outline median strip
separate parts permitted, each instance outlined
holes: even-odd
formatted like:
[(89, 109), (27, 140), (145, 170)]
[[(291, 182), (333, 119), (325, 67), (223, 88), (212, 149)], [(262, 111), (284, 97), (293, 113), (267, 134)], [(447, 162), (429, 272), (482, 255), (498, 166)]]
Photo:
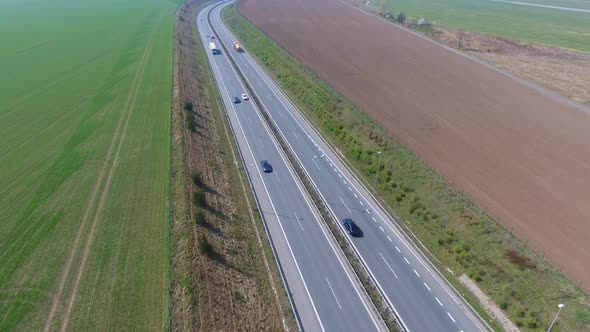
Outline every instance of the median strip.
[[(390, 330), (400, 330), (401, 326), (398, 319), (386, 302), (366, 268), (348, 241), (343, 232), (339, 227), (337, 221), (332, 216), (327, 206), (303, 167), (280, 131), (244, 75), (232, 56), (228, 56), (228, 59), (246, 88), (262, 117), (270, 129), (287, 158), (287, 160), (292, 166), (312, 201), (322, 216), (322, 221), (326, 225), (352, 267), (358, 278), (378, 312), (381, 318)], [(221, 46), (227, 54), (231, 54), (220, 39)], [(216, 30), (211, 26), (214, 33), (219, 36)], [(351, 192), (352, 188), (348, 187)]]

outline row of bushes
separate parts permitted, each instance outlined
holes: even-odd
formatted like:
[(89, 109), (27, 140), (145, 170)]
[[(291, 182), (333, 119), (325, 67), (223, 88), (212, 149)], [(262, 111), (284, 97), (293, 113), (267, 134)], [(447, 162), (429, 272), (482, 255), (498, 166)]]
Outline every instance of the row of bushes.
[[(378, 172), (378, 193), (409, 225), (411, 229), (440, 261), (456, 273), (465, 273), (478, 283), (485, 292), (509, 314), (516, 324), (533, 329), (546, 325), (553, 311), (544, 301), (562, 301), (580, 296), (580, 292), (574, 286), (545, 264), (540, 269), (537, 263), (542, 261), (528, 251), (522, 243), (513, 237), (481, 210), (454, 189), (399, 142), (391, 138), (369, 118), (358, 110), (313, 73), (291, 57), (255, 27), (237, 14), (234, 7), (229, 7), (224, 14), (233, 31), (270, 72), (282, 87), (322, 132), (340, 149), (359, 172), (372, 182)], [(579, 329), (590, 328), (590, 311), (587, 306), (578, 305), (576, 314), (562, 317), (561, 324)], [(461, 287), (457, 280), (453, 280), (456, 287)]]
[[(207, 217), (205, 210), (207, 207), (205, 186), (201, 172), (195, 171), (191, 175), (192, 184), (193, 188), (192, 199), (194, 212), (193, 216), (195, 224), (207, 229), (208, 225)], [(216, 253), (212, 245), (205, 234), (201, 234), (198, 239), (197, 246), (200, 253), (210, 258), (214, 257)], [(189, 125), (194, 122), (195, 117), (192, 113), (193, 109), (192, 103), (186, 102), (184, 108), (186, 111), (190, 112), (189, 118), (194, 119), (188, 121), (188, 128), (192, 131), (196, 131)]]

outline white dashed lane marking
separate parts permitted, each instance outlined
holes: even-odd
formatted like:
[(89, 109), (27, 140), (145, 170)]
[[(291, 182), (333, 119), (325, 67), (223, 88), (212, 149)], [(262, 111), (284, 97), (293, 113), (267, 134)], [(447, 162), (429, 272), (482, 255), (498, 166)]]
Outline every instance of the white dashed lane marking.
[(359, 201), (362, 206), (364, 206), (364, 203), (361, 201)]
[(395, 247), (399, 254), (400, 252), (401, 254), (401, 251), (396, 245)]
[(420, 277), (419, 273), (414, 269), (413, 268), (413, 272), (419, 277)]
[(372, 219), (375, 223), (377, 222), (375, 218), (373, 216)]
[(406, 257), (404, 257), (404, 261), (405, 260), (407, 264), (411, 264), (410, 263)]
[(380, 225), (379, 228), (380, 228), (383, 233), (384, 231), (384, 230)]
[(435, 297), (436, 300), (441, 307), (443, 306), (443, 305), (437, 297)]
[(353, 196), (354, 194), (355, 198), (357, 198), (359, 197), (355, 194), (357, 193), (353, 193)]
[(392, 242), (392, 240), (388, 235), (387, 237), (390, 242)]
[(430, 291), (431, 291), (430, 287), (425, 283), (424, 282), (424, 286)]
[(454, 318), (453, 318), (449, 312), (447, 312), (447, 314), (451, 320), (455, 323), (456, 322)]
[(352, 193), (352, 191), (351, 187), (348, 187), (348, 188)]

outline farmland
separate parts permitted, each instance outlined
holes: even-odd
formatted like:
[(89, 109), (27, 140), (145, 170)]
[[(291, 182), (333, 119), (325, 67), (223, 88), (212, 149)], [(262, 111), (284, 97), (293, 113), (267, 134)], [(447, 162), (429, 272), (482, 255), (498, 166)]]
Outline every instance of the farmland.
[[(587, 295), (547, 263), (542, 256), (531, 251), (531, 242), (520, 241), (513, 233), (492, 219), (488, 212), (476, 206), (467, 196), (453, 187), (457, 184), (443, 177), (421, 160), (427, 153), (412, 153), (402, 141), (391, 137), (391, 132), (407, 133), (402, 129), (390, 125), (375, 110), (388, 114), (405, 129), (417, 127), (417, 132), (408, 142), (440, 131), (445, 127), (443, 121), (419, 119), (415, 122), (406, 120), (417, 116), (419, 102), (408, 107), (407, 99), (424, 101), (435, 96), (411, 95), (409, 91), (427, 91), (430, 82), (423, 81), (411, 87), (407, 86), (418, 74), (428, 61), (424, 61), (406, 72), (407, 67), (428, 52), (414, 54), (412, 60), (402, 59), (403, 65), (397, 66), (394, 59), (404, 57), (404, 51), (384, 50), (389, 44), (400, 50), (414, 50), (421, 39), (412, 39), (412, 43), (405, 43), (389, 25), (382, 26), (346, 6), (331, 2), (286, 1), (282, 2), (255, 0), (238, 3), (240, 12), (264, 27), (264, 33), (243, 17), (231, 6), (224, 11), (224, 19), (246, 48), (258, 59), (325, 136), (342, 152), (365, 180), (372, 184), (379, 172), (378, 195), (406, 222), (401, 224), (414, 232), (436, 259), (436, 264), (471, 302), (476, 302), (456, 280), (463, 272), (471, 277), (522, 330), (533, 330), (548, 326), (557, 302), (567, 303), (568, 309), (560, 318), (559, 329), (565, 331), (588, 331), (590, 312)], [(461, 160), (454, 167), (460, 168), (469, 155), (465, 153), (455, 160)], [(403, 77), (406, 85), (395, 85), (395, 78)], [(336, 38), (345, 29), (349, 38)], [(468, 133), (467, 137), (476, 141), (478, 134)], [(382, 162), (378, 164), (377, 152), (382, 150)], [(436, 109), (441, 114), (445, 102), (441, 102)], [(391, 43), (382, 43), (387, 37), (397, 39)], [(468, 76), (468, 71), (463, 68), (455, 71)], [(506, 174), (494, 175), (493, 179), (504, 179)], [(448, 144), (443, 151), (448, 154), (452, 152)], [(377, 42), (361, 37), (372, 35)], [(341, 88), (342, 95), (328, 84)], [(448, 80), (454, 75), (438, 74)], [(347, 84), (353, 82), (356, 86), (347, 90)], [(445, 111), (446, 120), (451, 121), (450, 113)], [(358, 107), (347, 101), (347, 97), (356, 102)], [(514, 202), (519, 202), (527, 198), (522, 195)], [(445, 84), (432, 84), (438, 90)], [(436, 145), (438, 137), (427, 144)], [(556, 242), (547, 241), (555, 250)], [(334, 73), (324, 69), (335, 67)], [(350, 56), (357, 49), (360, 55)], [(383, 87), (397, 86), (389, 91)], [(483, 169), (486, 165), (479, 164), (476, 168)], [(364, 31), (353, 35), (357, 28)], [(437, 56), (438, 62), (445, 63), (441, 57)], [(462, 168), (466, 175), (470, 168)], [(429, 81), (436, 75), (429, 75)]]
[[(424, 17), (441, 25), (514, 39), (590, 52), (590, 44), (588, 40), (590, 33), (590, 13), (566, 11), (547, 8), (542, 8), (487, 1), (457, 0), (453, 1), (445, 0), (441, 1), (433, 0), (376, 0), (370, 2), (370, 6), (378, 10), (392, 10), (395, 15), (404, 12), (408, 17), (417, 18)], [(543, 1), (528, 1), (548, 5), (585, 9), (589, 9), (590, 5), (587, 1), (575, 0), (547, 0)]]
[(162, 0), (130, 1), (110, 0), (72, 1), (8, 0), (0, 4), (0, 133), (0, 264), (0, 330), (76, 329), (145, 330), (166, 328), (168, 323), (168, 246), (169, 130), (173, 16), (178, 3)]

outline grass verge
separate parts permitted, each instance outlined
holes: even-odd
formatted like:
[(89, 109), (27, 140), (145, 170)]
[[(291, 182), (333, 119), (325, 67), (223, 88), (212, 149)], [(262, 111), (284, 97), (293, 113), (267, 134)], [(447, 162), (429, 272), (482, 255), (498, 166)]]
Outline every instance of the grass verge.
[(265, 237), (262, 222), (252, 206), (254, 200), (247, 188), (246, 176), (237, 157), (236, 149), (227, 130), (227, 125), (203, 48), (196, 29), (195, 15), (211, 1), (189, 0), (178, 11), (176, 21), (175, 46), (175, 68), (172, 143), (172, 244), (171, 330), (184, 330), (276, 331), (297, 326), (269, 244)]
[[(452, 0), (372, 0), (369, 6), (379, 12), (387, 12), (397, 16), (402, 11), (408, 16), (416, 19), (425, 18), (441, 25), (513, 39), (583, 51), (590, 52), (590, 45), (587, 40), (590, 29), (588, 22), (588, 13), (567, 11), (488, 1)], [(581, 8), (586, 10), (590, 8), (587, 1), (566, 0), (567, 7)], [(556, 0), (545, 0), (540, 2), (551, 6), (562, 1)]]
[[(481, 314), (486, 315), (473, 297), (460, 283), (457, 278), (464, 273), (477, 282), (478, 286), (497, 303), (522, 330), (538, 330), (546, 328), (555, 314), (557, 303), (565, 303), (569, 309), (562, 311), (556, 330), (571, 331), (590, 330), (590, 302), (588, 297), (539, 256), (532, 252), (520, 241), (457, 191), (440, 176), (363, 113), (359, 112), (352, 104), (287, 53), (256, 27), (240, 15), (232, 4), (223, 13), (223, 18), (228, 26), (280, 85), (329, 142), (337, 148), (365, 182), (373, 182), (378, 173), (378, 196), (402, 222), (401, 226), (412, 232), (427, 249), (427, 254), (447, 278)], [(379, 163), (376, 151), (383, 151)]]

